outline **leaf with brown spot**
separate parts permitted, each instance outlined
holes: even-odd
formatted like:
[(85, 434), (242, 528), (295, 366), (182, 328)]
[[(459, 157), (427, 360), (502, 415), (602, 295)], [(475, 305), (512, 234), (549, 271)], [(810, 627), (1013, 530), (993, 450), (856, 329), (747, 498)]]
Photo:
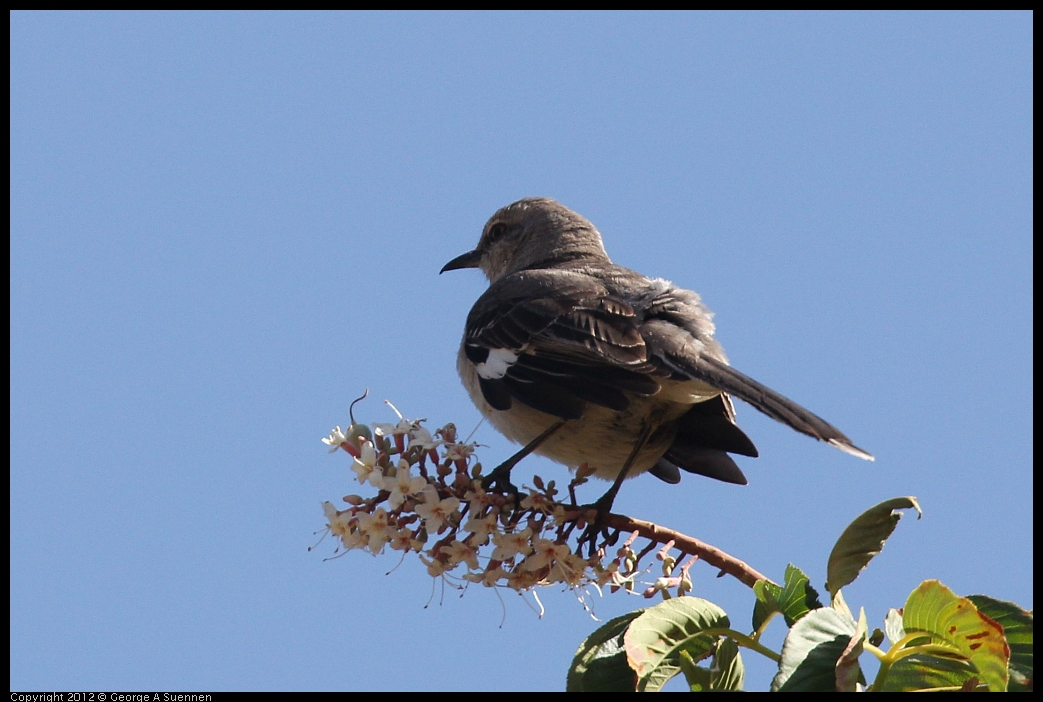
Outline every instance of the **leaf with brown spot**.
[(962, 654), (975, 668), (981, 681), (992, 691), (1003, 691), (1007, 689), (1010, 649), (1007, 644), (1002, 626), (979, 610), (970, 599), (956, 596), (953, 592), (936, 580), (928, 580), (921, 584), (910, 596), (905, 605), (902, 622), (906, 633), (922, 632), (930, 636), (933, 642), (952, 648), (954, 653)]

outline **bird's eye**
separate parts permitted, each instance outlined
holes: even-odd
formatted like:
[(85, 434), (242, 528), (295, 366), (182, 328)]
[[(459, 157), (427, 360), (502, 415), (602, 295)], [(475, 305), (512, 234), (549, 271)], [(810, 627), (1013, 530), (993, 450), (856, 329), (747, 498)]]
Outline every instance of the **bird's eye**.
[(489, 229), (488, 236), (488, 241), (492, 242), (503, 236), (507, 230), (507, 225), (501, 222), (498, 222)]

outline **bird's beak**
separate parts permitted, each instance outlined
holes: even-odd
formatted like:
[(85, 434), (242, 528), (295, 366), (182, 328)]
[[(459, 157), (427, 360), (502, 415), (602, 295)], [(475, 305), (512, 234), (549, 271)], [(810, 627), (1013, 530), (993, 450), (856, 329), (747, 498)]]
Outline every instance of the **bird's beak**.
[(477, 249), (461, 255), (451, 260), (441, 269), (440, 274), (448, 271), (469, 268), (475, 268), (479, 267), (483, 254), (484, 253)]

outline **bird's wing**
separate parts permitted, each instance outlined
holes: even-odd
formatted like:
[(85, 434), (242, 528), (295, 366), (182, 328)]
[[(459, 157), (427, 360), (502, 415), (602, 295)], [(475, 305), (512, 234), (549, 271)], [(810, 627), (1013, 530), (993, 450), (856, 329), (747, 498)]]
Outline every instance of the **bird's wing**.
[(612, 295), (596, 278), (571, 271), (539, 270), (515, 273), (497, 280), (473, 307), (467, 321), (464, 342), (465, 355), (475, 366), (483, 395), (492, 408), (508, 410), (516, 400), (537, 410), (566, 419), (579, 418), (588, 402), (621, 411), (630, 406), (626, 393), (653, 395), (661, 388), (655, 376), (664, 374), (650, 361), (633, 307), (621, 298)]
[(699, 344), (693, 342), (693, 338), (673, 320), (659, 319), (646, 319), (642, 326), (642, 333), (654, 358), (681, 375), (707, 383), (748, 403), (763, 413), (789, 426), (797, 431), (830, 444), (843, 451), (867, 460), (873, 460), (873, 456), (858, 447), (837, 428), (798, 404), (729, 366), (725, 361), (707, 353), (701, 353)]

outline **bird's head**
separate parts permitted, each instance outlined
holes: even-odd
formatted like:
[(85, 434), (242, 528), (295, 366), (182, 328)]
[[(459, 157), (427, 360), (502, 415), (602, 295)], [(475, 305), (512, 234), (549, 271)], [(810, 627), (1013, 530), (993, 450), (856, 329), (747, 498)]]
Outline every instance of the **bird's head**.
[(453, 259), (442, 268), (441, 272), (466, 268), (480, 268), (492, 283), (505, 274), (527, 269), (551, 267), (558, 263), (579, 261), (585, 258), (608, 261), (599, 232), (590, 221), (550, 198), (525, 198), (502, 208), (493, 215), (485, 226), (477, 247), (473, 250)]

